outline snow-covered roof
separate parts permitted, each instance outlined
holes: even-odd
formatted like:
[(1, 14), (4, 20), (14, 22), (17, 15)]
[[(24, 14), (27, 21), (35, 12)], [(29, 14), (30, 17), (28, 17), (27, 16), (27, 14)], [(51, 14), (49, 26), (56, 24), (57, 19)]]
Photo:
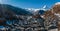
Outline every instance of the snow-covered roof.
[(60, 16), (60, 14), (55, 13), (54, 15), (58, 16), (59, 18)]

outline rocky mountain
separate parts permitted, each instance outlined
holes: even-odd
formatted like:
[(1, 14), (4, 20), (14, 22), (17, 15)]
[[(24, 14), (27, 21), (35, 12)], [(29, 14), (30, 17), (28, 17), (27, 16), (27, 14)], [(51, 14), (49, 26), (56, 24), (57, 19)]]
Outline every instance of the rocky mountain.
[[(60, 31), (60, 2), (57, 2), (57, 4), (56, 2), (54, 6), (53, 4), (53, 7), (44, 13), (45, 25), (49, 26), (50, 27), (46, 27), (49, 29), (53, 29), (58, 28)], [(46, 24), (46, 22), (47, 22), (47, 23)], [(49, 25), (49, 24), (50, 24), (51, 25)]]

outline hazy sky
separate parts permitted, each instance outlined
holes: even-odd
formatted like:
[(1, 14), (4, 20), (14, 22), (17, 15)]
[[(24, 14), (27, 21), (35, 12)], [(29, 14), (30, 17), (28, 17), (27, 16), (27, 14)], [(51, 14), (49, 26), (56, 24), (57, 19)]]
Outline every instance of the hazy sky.
[(47, 5), (48, 8), (49, 6), (49, 8), (53, 6), (55, 4), (53, 3), (60, 2), (60, 0), (0, 0), (0, 3), (13, 5), (14, 6), (22, 8), (41, 8), (45, 5)]

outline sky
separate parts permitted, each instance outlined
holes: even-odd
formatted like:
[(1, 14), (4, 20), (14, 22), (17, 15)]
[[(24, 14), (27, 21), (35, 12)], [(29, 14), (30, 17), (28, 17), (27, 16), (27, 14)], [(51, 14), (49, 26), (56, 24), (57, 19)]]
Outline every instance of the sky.
[(7, 4), (12, 5), (16, 7), (23, 8), (41, 8), (45, 5), (49, 8), (51, 8), (56, 2), (60, 2), (60, 0), (0, 0), (0, 3), (3, 4)]

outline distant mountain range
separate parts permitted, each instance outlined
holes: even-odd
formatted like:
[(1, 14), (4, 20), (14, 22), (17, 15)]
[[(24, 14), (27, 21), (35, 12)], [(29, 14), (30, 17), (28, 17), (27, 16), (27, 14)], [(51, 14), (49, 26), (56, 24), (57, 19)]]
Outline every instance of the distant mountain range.
[(12, 14), (13, 16), (13, 14), (22, 15), (30, 15), (32, 14), (24, 9), (16, 7), (10, 5), (4, 4), (0, 4), (0, 15), (8, 14)]
[[(41, 14), (46, 10), (44, 9), (30, 9), (32, 8), (28, 9), (24, 9), (13, 6), (6, 4), (0, 4), (0, 16), (11, 15), (9, 16), (14, 15), (29, 15), (36, 14), (36, 12)], [(41, 13), (41, 11), (42, 11), (42, 12)]]
[(26, 10), (33, 14), (39, 14), (37, 13), (42, 14), (46, 11), (48, 11), (46, 9), (42, 8), (35, 9), (33, 8), (25, 8), (25, 10)]

